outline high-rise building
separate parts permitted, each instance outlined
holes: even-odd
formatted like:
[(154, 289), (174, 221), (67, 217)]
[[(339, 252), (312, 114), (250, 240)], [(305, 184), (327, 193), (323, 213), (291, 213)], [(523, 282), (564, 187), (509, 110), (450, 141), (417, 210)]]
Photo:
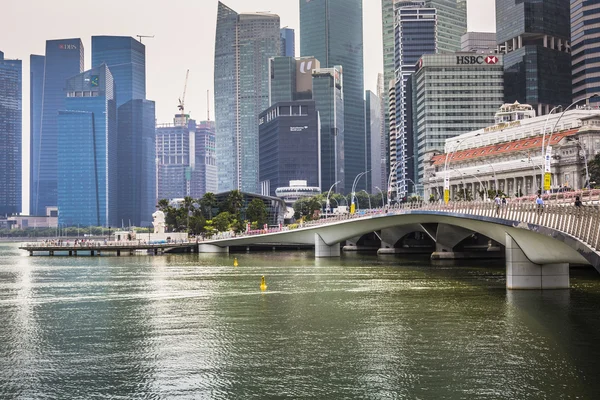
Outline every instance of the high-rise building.
[(461, 38), (461, 47), (460, 51), (467, 52), (473, 52), (483, 54), (488, 54), (497, 53), (496, 32), (466, 32)]
[(158, 199), (174, 199), (183, 198), (191, 195), (190, 185), (192, 172), (190, 161), (190, 139), (196, 130), (196, 124), (194, 120), (188, 120), (186, 124), (181, 124), (176, 118), (172, 124), (159, 124), (156, 128), (156, 140), (157, 196)]
[[(44, 79), (44, 73), (45, 57), (40, 55), (30, 55), (30, 157), (30, 167), (31, 171), (37, 171), (39, 167), (39, 157), (35, 156), (39, 154), (40, 141), (39, 143), (41, 122)], [(33, 179), (29, 179), (30, 194), (29, 205), (30, 214), (34, 215), (36, 195), (35, 197), (37, 182), (35, 185)], [(33, 172), (29, 177), (33, 178)]]
[(258, 115), (268, 107), (268, 63), (270, 58), (280, 55), (280, 18), (276, 15), (265, 13), (251, 13), (239, 14), (219, 1), (216, 32), (214, 71), (216, 125), (216, 146), (218, 170), (218, 190), (223, 192), (235, 189), (255, 193), (259, 192), (258, 181), (259, 150), (258, 145)]
[(437, 9), (426, 6), (426, 1), (414, 1), (406, 3), (398, 3), (396, 9), (396, 23), (395, 27), (396, 35), (395, 55), (396, 109), (396, 126), (395, 137), (390, 137), (390, 141), (395, 141), (396, 155), (397, 195), (401, 199), (414, 192), (415, 150), (416, 139), (413, 128), (412, 109), (412, 94), (411, 75), (415, 72), (417, 63), (423, 54), (434, 54), (437, 50)]
[(192, 171), (191, 175), (190, 196), (196, 199), (203, 197), (207, 193), (217, 193), (217, 170), (215, 150), (215, 125), (214, 121), (201, 121), (196, 124), (193, 147), (194, 156), (190, 158)]
[(117, 108), (129, 101), (133, 99), (146, 99), (146, 77), (145, 46), (140, 42), (131, 37), (111, 36), (92, 36), (92, 67), (100, 66), (103, 63), (108, 66), (113, 76), (115, 82), (117, 93), (116, 92)]
[[(368, 166), (371, 171), (371, 179), (367, 190), (371, 193), (377, 193), (378, 188), (382, 190), (387, 182), (387, 146), (385, 138), (385, 132), (383, 128), (383, 120), (382, 115), (383, 99), (371, 91), (366, 91), (366, 102), (365, 109), (366, 119), (367, 137), (370, 137), (370, 154)], [(381, 77), (381, 85), (383, 78)]]
[[(344, 154), (345, 160), (341, 169), (345, 177), (345, 189), (350, 190), (357, 175), (368, 170), (366, 163), (364, 107), (363, 15), (362, 0), (299, 0), (300, 10), (300, 40), (301, 56), (312, 56), (319, 60), (323, 68), (334, 68), (341, 65), (344, 75), (343, 83), (344, 113)], [(357, 190), (366, 189), (366, 179), (361, 179)], [(322, 112), (318, 104), (317, 109)]]
[(146, 100), (146, 80), (145, 47), (141, 42), (131, 37), (113, 36), (92, 36), (92, 65), (95, 67), (104, 63), (108, 66), (115, 82), (118, 126), (118, 145), (119, 153), (117, 169), (119, 194), (118, 211), (118, 221), (124, 224), (132, 224), (138, 226), (148, 226), (151, 222), (151, 214), (155, 211), (156, 199), (156, 182), (155, 153), (147, 150), (155, 148), (155, 106), (153, 102)]
[(146, 227), (152, 225), (152, 214), (155, 210), (156, 202), (156, 186), (155, 105), (153, 101), (138, 99), (133, 99), (121, 105), (117, 110), (118, 120), (117, 130), (118, 156), (117, 164), (118, 172), (118, 201), (117, 220), (121, 225)]
[(22, 175), (21, 161), (22, 157), (22, 65), (21, 60), (10, 60), (4, 58), (4, 53), (0, 51), (0, 182), (0, 215), (19, 214), (22, 210), (22, 185), (21, 181)]
[(303, 100), (301, 101), (289, 101), (279, 102), (260, 114), (259, 121), (260, 175), (261, 190), (263, 195), (274, 196), (277, 189), (288, 185), (290, 181), (300, 180), (307, 181), (308, 186), (315, 187), (320, 187), (320, 141), (319, 120), (314, 100)]
[(397, 188), (397, 166), (398, 162), (396, 144), (396, 114), (397, 116), (396, 107), (396, 83), (395, 79), (389, 80), (388, 89), (389, 107), (387, 115), (389, 115), (390, 120), (389, 127), (389, 162), (390, 168), (387, 183), (388, 185), (387, 192), (388, 203), (393, 195), (393, 188)]
[(539, 115), (549, 113), (552, 107), (558, 105), (570, 105), (572, 96), (571, 55), (570, 40), (571, 31), (569, 2), (558, 0), (541, 1), (537, 0), (496, 0), (496, 18), (497, 42), (502, 51), (506, 54), (504, 58), (505, 80), (504, 94), (506, 103), (518, 102), (532, 105)]
[[(600, 92), (600, 79), (597, 73), (600, 69), (600, 50), (597, 43), (600, 42), (600, 32), (598, 29), (598, 23), (600, 20), (600, 7), (598, 1), (588, 0), (572, 0), (570, 5), (571, 9), (571, 40), (573, 101), (578, 101)], [(600, 98), (595, 98), (591, 100), (595, 102), (600, 101)]]
[(58, 160), (57, 164), (59, 224), (89, 226), (117, 226), (117, 119), (114, 81), (108, 67), (104, 64), (70, 78), (66, 82), (64, 109), (58, 111)]
[[(66, 96), (65, 84), (68, 79), (82, 72), (84, 63), (84, 52), (82, 43), (80, 39), (46, 40), (45, 58), (41, 107), (36, 109), (41, 113), (39, 131), (31, 130), (31, 143), (36, 143), (31, 148), (31, 158), (30, 179), (32, 190), (30, 194), (31, 200), (30, 215), (46, 215), (46, 207), (58, 206), (57, 197), (58, 118), (58, 111), (65, 109)], [(36, 72), (35, 80), (39, 79)]]
[(422, 187), (427, 153), (435, 152), (442, 153), (447, 140), (458, 135), (493, 125), (496, 112), (503, 102), (503, 76), (502, 55), (488, 55), (458, 52), (460, 53), (426, 54), (418, 62), (419, 67), (412, 77), (413, 93), (413, 126), (416, 143), (415, 157), (417, 166), (413, 180)]
[(289, 28), (285, 27), (280, 30), (280, 35), (281, 45), (280, 56), (285, 57), (295, 57), (295, 33), (294, 29)]

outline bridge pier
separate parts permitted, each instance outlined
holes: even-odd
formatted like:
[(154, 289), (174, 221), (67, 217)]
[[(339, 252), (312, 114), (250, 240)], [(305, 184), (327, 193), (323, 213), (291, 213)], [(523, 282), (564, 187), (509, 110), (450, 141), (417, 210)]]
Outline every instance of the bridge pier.
[(201, 253), (229, 253), (229, 247), (220, 247), (215, 245), (207, 244), (199, 244), (198, 248), (198, 252)]
[(506, 285), (507, 289), (523, 289), (528, 290), (551, 289), (569, 289), (570, 285), (569, 270), (569, 263), (544, 264), (542, 265), (533, 263), (528, 259), (519, 245), (510, 235), (506, 234)]
[(331, 245), (326, 244), (318, 233), (314, 233), (315, 241), (315, 257), (317, 258), (336, 257), (340, 257), (341, 253), (340, 248), (340, 244), (338, 243)]

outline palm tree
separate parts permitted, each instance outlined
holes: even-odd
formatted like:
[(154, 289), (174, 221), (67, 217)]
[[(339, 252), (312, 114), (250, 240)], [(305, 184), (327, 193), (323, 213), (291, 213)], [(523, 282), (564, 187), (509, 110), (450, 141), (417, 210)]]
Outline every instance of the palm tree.
[(213, 216), (212, 214), (213, 210), (217, 205), (217, 199), (214, 193), (208, 192), (203, 197), (200, 201), (200, 203), (205, 214), (205, 217), (209, 220), (211, 220)]

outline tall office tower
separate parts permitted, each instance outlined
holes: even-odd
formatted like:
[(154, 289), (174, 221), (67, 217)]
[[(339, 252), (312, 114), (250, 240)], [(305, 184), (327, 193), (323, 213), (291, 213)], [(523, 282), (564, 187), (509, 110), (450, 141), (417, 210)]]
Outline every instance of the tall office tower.
[[(365, 140), (366, 132), (364, 118), (364, 81), (363, 48), (363, 13), (362, 0), (299, 0), (300, 8), (300, 40), (301, 56), (312, 56), (319, 60), (323, 68), (334, 68), (341, 65), (344, 75), (343, 83), (344, 89), (344, 158), (343, 172), (345, 175), (345, 190), (351, 190), (353, 182), (357, 175), (368, 170), (365, 161)], [(366, 189), (366, 179), (360, 179), (357, 190)]]
[(396, 138), (397, 184), (396, 188), (398, 196), (401, 199), (414, 192), (415, 150), (416, 139), (413, 131), (412, 104), (412, 94), (411, 75), (415, 72), (416, 64), (422, 55), (437, 53), (437, 14), (436, 9), (427, 7), (424, 1), (414, 1), (407, 3), (398, 3), (396, 9), (396, 23), (395, 27), (396, 35), (395, 55), (396, 107)]
[(155, 129), (155, 102), (141, 99), (132, 99), (118, 107), (118, 123), (117, 127), (118, 137), (117, 163), (118, 175), (117, 179), (118, 185), (117, 222), (122, 225), (146, 227), (152, 225), (152, 214), (156, 209), (156, 163), (155, 142), (156, 138)]
[(422, 186), (424, 171), (428, 160), (427, 153), (444, 153), (446, 140), (464, 133), (488, 127), (494, 124), (494, 118), (499, 106), (503, 104), (503, 56), (478, 54), (460, 52), (456, 53), (426, 54), (419, 61), (419, 68), (412, 77), (414, 134), (417, 139), (415, 157), (417, 166), (413, 180)]
[(496, 15), (497, 43), (506, 55), (504, 58), (505, 80), (504, 94), (506, 103), (518, 102), (532, 105), (539, 115), (548, 114), (554, 105), (570, 105), (572, 96), (571, 56), (570, 39), (571, 30), (569, 2), (557, 0), (546, 1), (532, 0), (496, 0)]
[[(459, 51), (461, 48), (461, 36), (466, 32), (467, 28), (466, 1), (462, 0), (425, 0), (425, 6), (431, 8), (436, 8), (438, 21), (437, 31), (438, 41), (438, 51), (443, 52), (448, 52)], [(383, 51), (384, 73), (384, 82), (386, 83), (395, 78), (395, 42), (396, 8), (408, 6), (416, 1), (404, 0), (381, 0), (382, 4)], [(390, 132), (389, 116), (387, 113), (389, 109), (389, 100), (386, 90), (385, 105), (386, 117), (385, 122), (386, 136), (389, 140)]]
[(22, 208), (21, 204), (22, 198), (22, 184), (21, 180), (22, 174), (21, 162), (22, 156), (22, 64), (20, 60), (10, 60), (4, 58), (4, 53), (0, 51), (0, 182), (0, 215), (8, 215), (21, 213)]
[(151, 221), (151, 214), (155, 211), (156, 199), (156, 181), (155, 154), (144, 150), (155, 148), (155, 104), (146, 100), (146, 78), (145, 45), (131, 37), (113, 36), (92, 36), (92, 66), (95, 67), (104, 63), (109, 67), (115, 83), (117, 108), (119, 157), (117, 162), (119, 195), (118, 210), (118, 222), (140, 226), (148, 226)]
[(387, 165), (385, 133), (383, 129), (382, 108), (382, 99), (374, 93), (370, 91), (366, 91), (365, 115), (366, 119), (367, 136), (370, 137), (370, 156), (368, 160), (368, 168), (372, 171), (371, 176), (372, 177), (367, 190), (371, 193), (377, 193), (378, 188), (383, 188), (387, 178), (386, 172), (387, 170), (386, 165)]
[(116, 94), (117, 108), (129, 101), (133, 99), (146, 99), (146, 75), (145, 46), (140, 42), (131, 37), (111, 36), (92, 36), (92, 67), (100, 66), (103, 63), (108, 66), (113, 76), (117, 90)]
[[(600, 7), (597, 1), (589, 0), (571, 0), (571, 36), (572, 46), (571, 50), (572, 60), (572, 85), (573, 101), (578, 101), (600, 91), (600, 80), (597, 73), (600, 69), (600, 59), (597, 55), (600, 51), (597, 44), (600, 40), (600, 33), (598, 30), (598, 22), (600, 18)], [(591, 100), (595, 102), (600, 101), (600, 98), (595, 98)]]
[(216, 31), (214, 75), (216, 124), (216, 152), (218, 168), (218, 191), (223, 192), (235, 189), (253, 193), (259, 192), (258, 181), (259, 158), (258, 139), (258, 115), (268, 107), (268, 62), (271, 57), (278, 56), (280, 51), (280, 16), (264, 13), (253, 13), (239, 14), (219, 1)]
[(69, 226), (117, 226), (117, 123), (115, 89), (113, 78), (107, 66), (103, 64), (70, 78), (66, 82), (64, 109), (58, 111), (58, 159), (57, 166), (59, 223)]
[[(379, 170), (380, 178), (377, 179), (381, 182), (380, 190), (384, 190), (387, 183), (389, 172), (389, 138), (385, 123), (386, 116), (388, 112), (386, 99), (388, 95), (388, 91), (385, 86), (383, 73), (379, 73), (377, 83), (377, 96), (380, 102), (380, 131), (381, 151), (380, 172)], [(374, 172), (373, 181), (377, 180), (376, 176), (378, 173)]]
[(280, 35), (281, 45), (280, 56), (285, 57), (295, 57), (295, 33), (294, 29), (288, 28), (287, 27), (280, 30)]
[(65, 109), (66, 96), (65, 91), (65, 84), (66, 80), (82, 72), (84, 63), (84, 49), (80, 39), (46, 40), (45, 60), (41, 106), (41, 113), (39, 131), (31, 131), (32, 152), (31, 156), (30, 181), (32, 185), (30, 215), (46, 215), (46, 207), (57, 206), (57, 165), (58, 150), (57, 146), (58, 136), (58, 111)]
[(488, 54), (497, 53), (496, 32), (466, 32), (461, 38), (461, 47), (460, 51), (467, 52), (473, 52), (483, 54)]
[(389, 128), (390, 129), (389, 136), (389, 162), (390, 168), (387, 183), (388, 184), (387, 191), (388, 203), (392, 197), (394, 190), (397, 186), (397, 173), (396, 173), (398, 165), (397, 151), (396, 116), (397, 115), (396, 108), (396, 83), (395, 79), (389, 80), (388, 89), (388, 96), (389, 100), (388, 113), (390, 119)]
[[(315, 57), (274, 57), (269, 64), (269, 92), (270, 104), (276, 112), (280, 109), (276, 105), (283, 103), (290, 105), (299, 106), (308, 101), (315, 101), (314, 110), (319, 113), (320, 121), (320, 157), (321, 169), (319, 181), (313, 184), (312, 178), (306, 177), (285, 178), (279, 179), (277, 184), (287, 185), (289, 180), (307, 180), (310, 185), (327, 190), (336, 182), (342, 180), (335, 188), (339, 193), (344, 191), (343, 175), (344, 171), (344, 116), (343, 112), (344, 108), (343, 100), (344, 96), (342, 69), (340, 65), (334, 68), (322, 68), (320, 63)], [(288, 121), (284, 122), (279, 121), (262, 129), (270, 129), (274, 126), (285, 127)], [(312, 132), (303, 131), (304, 135), (311, 136)], [(312, 106), (306, 106), (309, 113), (313, 110)], [(276, 188), (272, 182), (271, 187), (272, 193)], [(310, 119), (312, 115), (307, 115), (303, 117)], [(261, 178), (261, 186), (264, 186), (262, 182), (266, 179)]]
[(164, 199), (174, 199), (183, 198), (191, 195), (191, 175), (190, 152), (193, 145), (190, 147), (190, 139), (194, 134), (196, 130), (196, 124), (194, 120), (189, 120), (183, 125), (176, 117), (173, 124), (159, 124), (156, 128), (156, 139), (157, 197), (159, 200)]
[[(39, 157), (34, 156), (39, 154), (41, 118), (44, 80), (44, 73), (45, 57), (40, 55), (30, 55), (30, 166), (31, 171), (37, 171), (39, 167)], [(29, 185), (30, 191), (29, 207), (30, 215), (34, 215), (36, 197), (34, 195), (37, 184), (34, 185), (34, 180), (30, 179)], [(33, 177), (32, 172), (30, 177)]]
[(196, 199), (203, 197), (207, 193), (217, 193), (217, 169), (215, 151), (215, 125), (214, 121), (201, 121), (196, 124), (194, 136), (193, 156), (190, 158), (192, 171), (191, 175), (190, 196)]

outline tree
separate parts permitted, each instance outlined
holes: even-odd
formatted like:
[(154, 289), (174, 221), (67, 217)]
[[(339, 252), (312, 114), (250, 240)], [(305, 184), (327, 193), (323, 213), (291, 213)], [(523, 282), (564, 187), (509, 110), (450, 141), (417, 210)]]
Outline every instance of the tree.
[(212, 219), (213, 215), (213, 208), (217, 207), (217, 200), (215, 194), (210, 192), (207, 192), (200, 201), (200, 203), (204, 216), (208, 219)]
[(230, 229), (230, 225), (233, 219), (233, 217), (231, 213), (227, 212), (223, 212), (219, 214), (212, 220), (212, 224), (217, 231), (220, 232), (225, 232), (229, 230)]
[(238, 215), (242, 209), (243, 203), (243, 197), (242, 193), (238, 190), (232, 190), (229, 194), (224, 202), (221, 207), (221, 211), (228, 212), (233, 215)]
[(596, 184), (600, 183), (600, 153), (597, 153), (594, 158), (588, 162), (588, 166), (590, 181), (590, 187), (594, 187)]
[(253, 222), (257, 222), (258, 226), (262, 227), (263, 225), (268, 223), (268, 212), (267, 208), (262, 200), (255, 198), (250, 203), (246, 211), (246, 216), (249, 221)]

